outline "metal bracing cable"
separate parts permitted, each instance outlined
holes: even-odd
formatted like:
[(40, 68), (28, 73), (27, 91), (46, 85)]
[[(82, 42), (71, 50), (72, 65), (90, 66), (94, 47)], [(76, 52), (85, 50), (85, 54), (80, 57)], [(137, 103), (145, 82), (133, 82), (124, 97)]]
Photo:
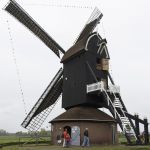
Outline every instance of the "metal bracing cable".
[(7, 24), (9, 37), (11, 49), (12, 57), (15, 65), (17, 77), (18, 79), (19, 89), (22, 100), (24, 107), (25, 115), (27, 115), (26, 106), (24, 95), (22, 86), (21, 82), (20, 73), (17, 62), (15, 51), (13, 40), (10, 26), (8, 19), (6, 20)]
[(71, 5), (65, 4), (67, 5), (61, 4), (53, 4), (49, 3), (51, 4), (41, 3), (38, 4), (34, 3), (26, 4), (28, 3), (22, 3), (23, 5), (30, 6), (40, 6), (49, 7), (53, 7), (66, 8), (72, 8), (85, 9), (93, 9), (93, 7), (91, 6), (87, 6), (75, 5)]
[(103, 22), (101, 22), (102, 30), (104, 38), (105, 36), (106, 38), (106, 33)]

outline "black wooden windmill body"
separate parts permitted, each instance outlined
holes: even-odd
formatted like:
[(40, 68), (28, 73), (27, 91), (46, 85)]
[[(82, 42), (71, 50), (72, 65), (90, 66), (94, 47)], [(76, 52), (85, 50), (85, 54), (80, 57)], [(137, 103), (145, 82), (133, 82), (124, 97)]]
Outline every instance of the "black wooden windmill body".
[[(93, 32), (103, 15), (97, 8), (94, 11), (74, 44), (69, 50), (65, 52), (61, 46), (53, 39), (23, 10), (19, 4), (13, 0), (10, 1), (4, 9), (8, 12), (24, 25), (46, 44), (60, 59), (60, 52), (64, 54), (60, 62), (63, 63), (63, 70), (61, 67), (60, 69), (50, 83), (37, 102), (29, 113), (21, 125), (31, 131), (36, 131), (39, 129), (46, 118), (48, 116), (62, 94), (62, 107), (67, 110), (73, 107), (80, 106), (88, 106), (98, 108), (104, 107), (109, 109), (113, 116), (116, 120), (125, 134), (127, 138), (128, 142), (132, 142), (127, 128), (128, 125), (130, 128), (130, 133), (136, 140), (139, 139), (137, 130), (131, 119), (132, 114), (131, 116), (127, 111), (119, 93), (117, 86), (115, 86), (113, 81), (108, 71), (109, 67), (109, 59), (110, 59), (106, 44), (107, 43), (106, 39), (102, 39), (102, 38), (97, 32)], [(112, 82), (112, 86), (110, 88), (108, 85), (108, 78)]]

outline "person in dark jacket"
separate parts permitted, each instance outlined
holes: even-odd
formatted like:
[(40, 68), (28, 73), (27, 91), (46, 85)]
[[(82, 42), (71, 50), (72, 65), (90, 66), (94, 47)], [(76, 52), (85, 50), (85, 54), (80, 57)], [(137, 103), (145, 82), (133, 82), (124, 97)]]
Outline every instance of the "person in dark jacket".
[(89, 137), (88, 128), (86, 128), (84, 132), (84, 137), (82, 145), (82, 147), (86, 146), (89, 147), (90, 145), (89, 141)]

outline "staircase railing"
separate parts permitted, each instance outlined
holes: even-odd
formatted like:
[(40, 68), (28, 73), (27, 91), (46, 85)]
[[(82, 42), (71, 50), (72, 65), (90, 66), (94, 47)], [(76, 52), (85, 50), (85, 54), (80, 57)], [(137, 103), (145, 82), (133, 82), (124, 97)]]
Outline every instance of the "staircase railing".
[[(94, 84), (88, 85), (87, 86), (87, 93), (93, 92), (95, 88), (96, 92), (98, 90), (103, 93), (104, 96), (108, 107), (110, 108), (110, 111), (119, 124), (127, 139), (130, 144), (131, 142), (131, 137), (130, 139), (131, 134), (131, 132), (136, 141), (137, 139), (137, 138), (134, 130), (128, 118), (125, 114), (123, 110), (122, 109), (123, 107), (121, 103), (119, 98), (117, 97), (115, 92), (112, 90), (113, 91), (108, 90), (108, 91), (104, 88), (104, 84), (101, 80), (100, 82)], [(112, 92), (110, 93), (112, 93), (115, 99), (111, 99), (111, 98), (108, 93)], [(117, 109), (119, 108), (121, 110), (122, 114), (121, 115)], [(130, 135), (129, 132), (129, 128), (130, 130)], [(115, 90), (116, 92), (119, 90)]]

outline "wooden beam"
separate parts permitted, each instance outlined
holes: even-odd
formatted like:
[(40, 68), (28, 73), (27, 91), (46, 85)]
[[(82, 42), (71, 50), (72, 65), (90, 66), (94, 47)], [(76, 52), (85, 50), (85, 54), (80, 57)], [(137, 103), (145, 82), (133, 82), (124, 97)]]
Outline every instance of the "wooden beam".
[(148, 121), (145, 117), (144, 122), (144, 136), (146, 146), (148, 143), (149, 145), (149, 138), (148, 125)]
[[(137, 134), (139, 138), (140, 136), (140, 132), (139, 123), (139, 116), (137, 115), (133, 116), (135, 117), (135, 126), (136, 136)], [(139, 141), (140, 138), (136, 141), (137, 144), (141, 144), (141, 140)]]

